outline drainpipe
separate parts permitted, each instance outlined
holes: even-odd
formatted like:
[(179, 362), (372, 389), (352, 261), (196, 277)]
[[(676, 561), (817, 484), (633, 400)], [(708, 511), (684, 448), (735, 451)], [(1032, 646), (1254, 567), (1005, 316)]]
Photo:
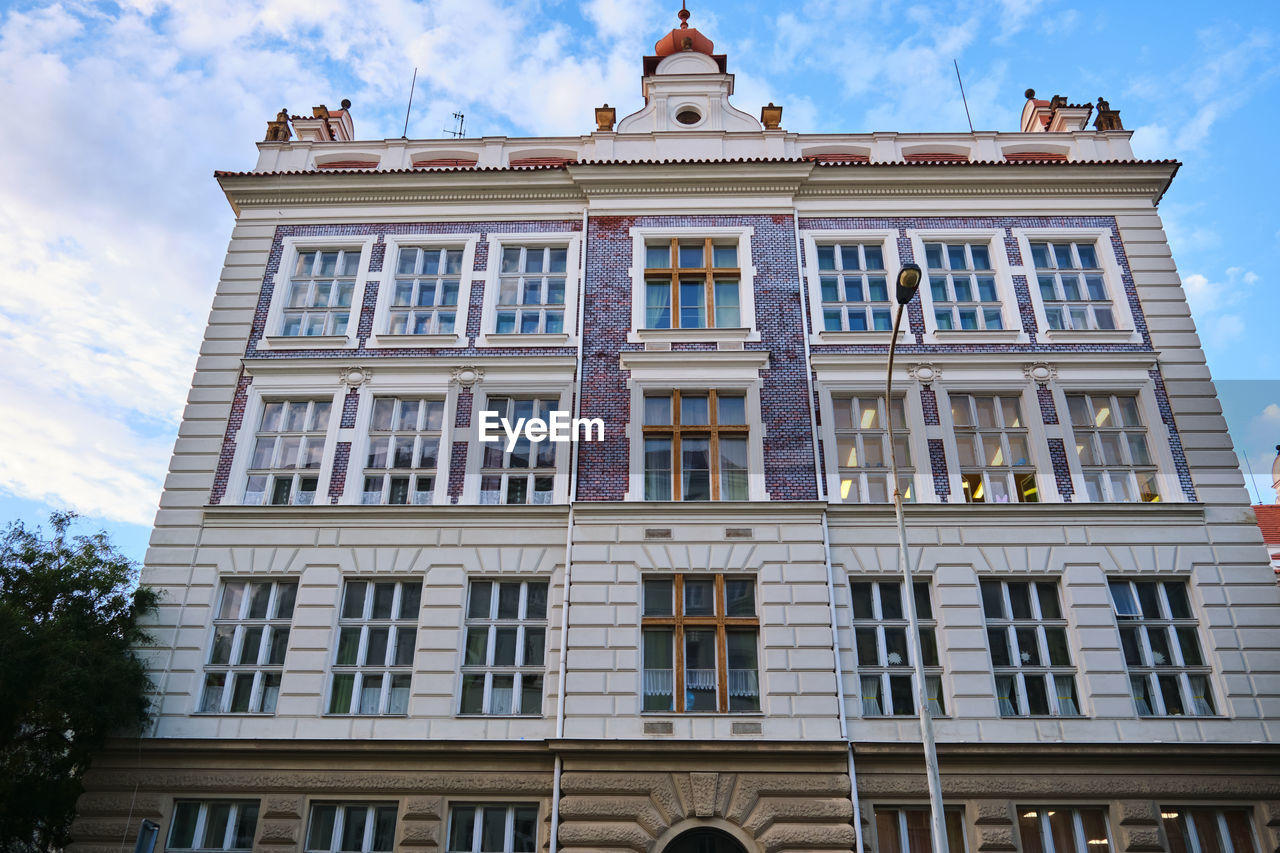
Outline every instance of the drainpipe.
[(855, 853), (864, 851), (859, 797), (853, 748), (849, 738), (838, 636), (838, 625), (835, 601), (835, 586), (829, 534), (826, 484), (823, 477), (818, 440), (817, 416), (818, 406), (814, 398), (809, 330), (808, 325), (812, 320), (810, 299), (801, 261), (801, 240), (797, 212), (793, 206), (793, 230), (796, 248), (797, 272), (803, 311), (801, 329), (804, 352), (806, 387), (813, 413), (811, 420), (811, 440), (813, 449), (815, 477), (819, 499), (823, 501), (821, 520), (824, 559), (826, 572), (829, 610), (840, 737), (845, 744), (851, 792), (850, 796), (855, 834)]
[[(555, 736), (558, 741), (564, 737), (568, 623), (570, 608), (572, 554), (574, 527), (574, 506), (577, 488), (576, 443), (571, 443), (569, 458), (569, 480), (567, 492), (569, 501), (565, 551), (564, 597), (560, 635), (557, 711)], [(581, 416), (583, 352), (588, 230), (588, 210), (584, 207), (582, 218), (582, 238), (577, 301), (577, 324), (575, 330), (578, 339), (574, 377), (574, 420)], [(553, 793), (549, 847), (550, 853), (558, 851), (559, 814), (563, 764), (561, 756), (557, 753), (554, 760)]]

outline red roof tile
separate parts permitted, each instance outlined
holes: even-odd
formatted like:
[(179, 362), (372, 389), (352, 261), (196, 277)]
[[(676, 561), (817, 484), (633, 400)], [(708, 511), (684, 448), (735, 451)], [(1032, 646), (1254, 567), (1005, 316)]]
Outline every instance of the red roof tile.
[(1280, 504), (1273, 504), (1269, 505), (1255, 505), (1253, 508), (1257, 517), (1257, 521), (1263, 535), (1264, 541), (1270, 545), (1280, 544)]

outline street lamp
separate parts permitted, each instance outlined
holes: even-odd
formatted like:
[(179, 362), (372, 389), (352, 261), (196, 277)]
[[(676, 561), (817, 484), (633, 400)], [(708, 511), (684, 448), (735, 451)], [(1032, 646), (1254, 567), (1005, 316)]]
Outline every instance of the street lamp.
[(885, 397), (894, 503), (899, 543), (899, 565), (904, 581), (908, 626), (909, 650), (914, 662), (916, 686), (916, 700), (924, 752), (931, 809), (933, 853), (948, 853), (941, 788), (932, 723), (928, 708), (928, 699), (920, 644), (919, 629), (912, 576), (908, 558), (906, 529), (902, 495), (899, 485), (893, 429), (893, 404), (892, 389), (895, 348), (904, 310), (918, 290), (922, 277), (921, 267), (911, 262), (900, 269), (895, 288), (898, 305), (889, 346), (887, 380)]

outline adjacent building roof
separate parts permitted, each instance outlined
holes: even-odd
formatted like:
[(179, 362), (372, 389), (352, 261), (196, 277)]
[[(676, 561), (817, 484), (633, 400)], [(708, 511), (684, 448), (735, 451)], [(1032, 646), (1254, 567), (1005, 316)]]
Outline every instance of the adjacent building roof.
[(1257, 505), (1253, 506), (1254, 511), (1265, 542), (1271, 546), (1280, 546), (1280, 504), (1272, 504), (1268, 505)]

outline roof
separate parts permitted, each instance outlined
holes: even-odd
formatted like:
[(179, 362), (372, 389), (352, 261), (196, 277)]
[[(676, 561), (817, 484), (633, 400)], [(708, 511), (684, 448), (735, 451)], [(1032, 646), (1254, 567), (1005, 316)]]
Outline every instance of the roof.
[(1253, 506), (1254, 511), (1257, 518), (1258, 525), (1262, 532), (1264, 541), (1269, 545), (1280, 545), (1280, 504), (1271, 504), (1269, 505), (1257, 505)]
[(570, 166), (596, 166), (711, 165), (754, 163), (784, 163), (811, 164), (819, 168), (907, 168), (950, 167), (954, 168), (993, 167), (1025, 168), (1039, 166), (1070, 167), (1109, 166), (1140, 166), (1163, 165), (1181, 167), (1181, 162), (1172, 159), (1156, 160), (1086, 160), (1064, 161), (1050, 159), (982, 161), (925, 160), (902, 162), (873, 162), (852, 157), (846, 160), (815, 160), (800, 157), (778, 158), (678, 159), (642, 160), (580, 160), (575, 162), (504, 166), (436, 166), (390, 169), (351, 169), (327, 168), (322, 170), (256, 171), (215, 170), (214, 177), (264, 177), (347, 174), (399, 174), (438, 171), (483, 172), (527, 171), (564, 169)]

